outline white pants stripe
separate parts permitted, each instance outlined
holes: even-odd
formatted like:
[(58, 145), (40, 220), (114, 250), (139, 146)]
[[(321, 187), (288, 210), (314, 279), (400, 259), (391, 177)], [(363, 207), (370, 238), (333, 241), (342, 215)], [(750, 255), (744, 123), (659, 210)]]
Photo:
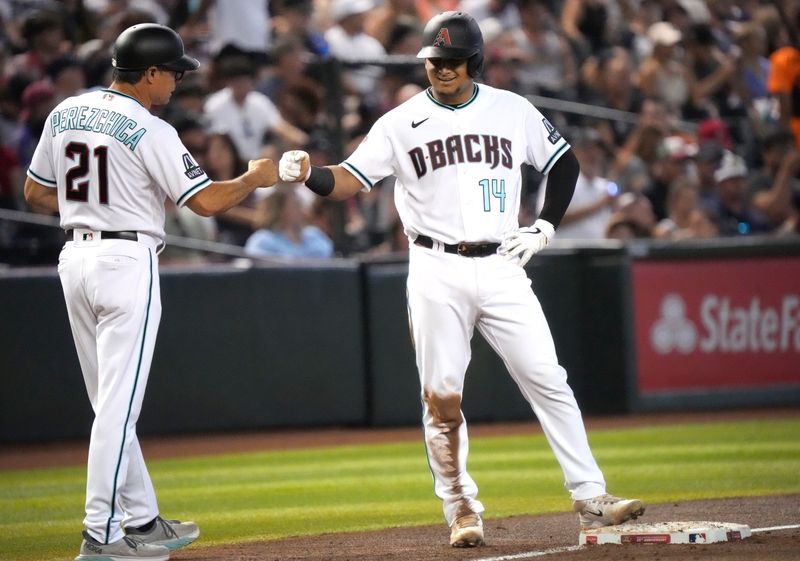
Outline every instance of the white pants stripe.
[(467, 471), (468, 442), (467, 423), (460, 408), (465, 373), (471, 357), (470, 341), (475, 326), (501, 358), (537, 417), (564, 474), (566, 487), (575, 501), (605, 493), (604, 478), (591, 453), (580, 412), (563, 368), (559, 364), (547, 321), (523, 269), (499, 256), (467, 258), (412, 245), (410, 257), (408, 285), (409, 311), (423, 400), (423, 421), (428, 459), (434, 478), (435, 493), (443, 502), (444, 515), (448, 524), (466, 512), (482, 513), (484, 507), (477, 498), (477, 485)]
[(142, 243), (125, 240), (105, 240), (94, 243), (67, 242), (60, 256), (59, 271), (74, 339), (87, 391), (95, 416), (92, 428), (88, 459), (85, 527), (91, 536), (104, 544), (122, 539), (124, 525), (136, 526), (149, 522), (159, 513), (155, 493), (137, 437), (136, 429), (149, 374), (161, 312), (160, 289), (154, 248)]

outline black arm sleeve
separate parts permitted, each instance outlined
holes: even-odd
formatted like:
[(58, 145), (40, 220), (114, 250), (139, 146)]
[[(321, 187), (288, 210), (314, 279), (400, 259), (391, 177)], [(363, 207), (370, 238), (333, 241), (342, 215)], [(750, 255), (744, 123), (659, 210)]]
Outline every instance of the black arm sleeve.
[(571, 148), (559, 158), (552, 168), (547, 177), (545, 196), (543, 206), (538, 218), (546, 220), (557, 228), (567, 209), (574, 193), (576, 183), (580, 170), (579, 164)]

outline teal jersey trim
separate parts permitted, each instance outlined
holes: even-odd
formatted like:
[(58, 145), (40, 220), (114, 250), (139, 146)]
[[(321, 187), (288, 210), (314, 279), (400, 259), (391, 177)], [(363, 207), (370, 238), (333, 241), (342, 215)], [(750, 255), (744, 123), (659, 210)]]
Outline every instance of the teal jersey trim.
[(129, 95), (119, 91), (108, 88), (104, 88), (99, 91), (101, 91), (128, 98), (134, 101), (146, 109), (146, 107), (137, 99)]
[(354, 166), (346, 161), (341, 164), (357, 176), (364, 184), (371, 188), (373, 187), (373, 183), (359, 170)]
[(152, 249), (149, 252), (149, 276), (148, 297), (141, 342), (135, 377), (127, 411), (120, 449), (114, 477), (114, 481), (111, 500), (111, 512), (106, 525), (105, 543), (107, 544), (109, 539), (111, 522), (115, 514), (115, 507), (118, 478), (125, 446), (127, 434), (127, 425), (130, 418), (132, 407), (138, 384), (147, 334), (152, 297), (153, 281), (153, 258)]
[(550, 158), (545, 165), (541, 171), (542, 174), (546, 174), (549, 173), (550, 169), (555, 163), (560, 156), (571, 146), (564, 140), (563, 144), (561, 146)]
[(33, 170), (29, 168), (27, 173), (34, 179), (48, 186), (52, 186), (54, 187), (58, 185), (55, 180), (46, 179), (33, 171)]
[(431, 101), (435, 104), (446, 109), (453, 111), (464, 108), (469, 105), (477, 98), (479, 91), (479, 86), (476, 82), (474, 85), (474, 90), (472, 96), (466, 101), (460, 104), (456, 105), (450, 105), (442, 103), (436, 99), (433, 95), (432, 91), (432, 87), (426, 88), (426, 94)]
[(181, 207), (185, 201), (189, 198), (202, 187), (211, 182), (210, 178), (206, 177), (205, 179), (191, 187), (182, 195), (177, 199), (176, 204)]

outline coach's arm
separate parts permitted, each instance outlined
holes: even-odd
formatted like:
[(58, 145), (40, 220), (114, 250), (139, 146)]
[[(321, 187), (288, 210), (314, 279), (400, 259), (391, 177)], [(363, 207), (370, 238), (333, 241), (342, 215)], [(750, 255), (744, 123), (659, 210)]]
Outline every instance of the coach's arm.
[(36, 212), (50, 214), (56, 213), (59, 209), (57, 192), (56, 188), (46, 186), (28, 177), (27, 176), (24, 187), (24, 197), (29, 206)]
[(214, 182), (189, 198), (186, 204), (194, 213), (205, 217), (212, 216), (225, 211), (238, 204), (248, 196), (251, 192), (260, 187), (271, 187), (277, 183), (277, 170), (273, 161), (269, 159), (250, 160), (248, 167), (248, 171), (238, 177), (231, 180)]

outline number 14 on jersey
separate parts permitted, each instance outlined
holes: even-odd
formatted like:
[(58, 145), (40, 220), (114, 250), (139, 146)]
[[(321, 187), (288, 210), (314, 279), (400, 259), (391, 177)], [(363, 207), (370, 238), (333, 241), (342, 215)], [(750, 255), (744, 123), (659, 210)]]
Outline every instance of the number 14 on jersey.
[(505, 179), (482, 179), (479, 183), (483, 190), (483, 195), (484, 211), (489, 213), (492, 209), (492, 197), (499, 199), (499, 212), (505, 212), (505, 200), (506, 196), (505, 183)]

